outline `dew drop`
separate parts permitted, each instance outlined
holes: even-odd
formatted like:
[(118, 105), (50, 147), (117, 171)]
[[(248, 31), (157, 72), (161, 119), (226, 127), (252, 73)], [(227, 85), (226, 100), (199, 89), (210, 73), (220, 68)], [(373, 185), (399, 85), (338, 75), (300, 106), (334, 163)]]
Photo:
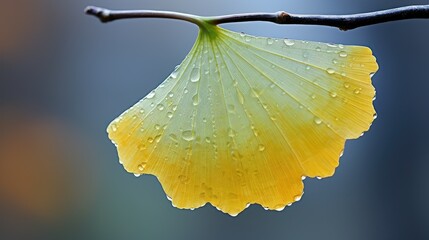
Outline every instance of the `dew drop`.
[(159, 130), (160, 129), (160, 125), (159, 124), (155, 124), (155, 126), (154, 126), (156, 130)]
[(316, 117), (314, 119), (314, 123), (318, 125), (319, 125), (323, 122), (322, 121), (320, 118)]
[(334, 74), (335, 72), (335, 70), (331, 68), (327, 68), (326, 71), (328, 74)]
[(190, 75), (190, 81), (193, 82), (198, 82), (200, 79), (200, 69), (198, 68), (193, 68)]
[(205, 140), (207, 143), (211, 143), (211, 139), (208, 137), (206, 137)]
[(306, 176), (302, 176), (301, 179), (301, 180), (305, 180), (306, 178)]
[(182, 138), (187, 141), (191, 141), (195, 139), (195, 132), (192, 130), (185, 130), (187, 131), (183, 131), (182, 134)]
[(333, 59), (332, 62), (333, 64), (337, 64), (338, 62), (338, 60), (337, 59)]
[(316, 95), (314, 94), (312, 94), (311, 97), (312, 99), (316, 99)]
[(277, 204), (274, 208), (274, 210), (279, 211), (285, 210), (283, 209), (287, 206), (280, 204), (278, 206)]
[(138, 169), (139, 171), (143, 171), (146, 165), (146, 163), (142, 163), (138, 165)]
[(199, 95), (197, 94), (193, 96), (192, 101), (194, 106), (197, 106), (199, 103)]
[(175, 71), (172, 72), (170, 76), (171, 78), (176, 79), (178, 75), (178, 70), (177, 72), (178, 67), (177, 65)]
[(318, 46), (314, 49), (316, 49), (316, 51), (320, 52), (321, 50), (322, 49)]
[(361, 89), (359, 88), (358, 88), (354, 90), (354, 94), (360, 94)]
[(186, 88), (184, 90), (185, 95), (186, 94), (190, 91)]
[(274, 41), (272, 38), (267, 38), (267, 43), (268, 45), (272, 45)]
[(306, 70), (310, 70), (311, 68), (311, 67), (307, 65), (306, 68)]
[(161, 111), (164, 110), (164, 105), (160, 104), (158, 104), (157, 107), (157, 109)]
[(262, 103), (262, 105), (264, 109), (268, 109), (268, 105), (266, 103)]
[(172, 112), (168, 112), (167, 115), (168, 118), (172, 118), (173, 117), (173, 113)]
[(258, 149), (261, 153), (263, 151), (265, 150), (265, 146), (263, 144), (259, 144)]
[(336, 98), (337, 97), (337, 93), (335, 92), (330, 92), (330, 96), (333, 98)]
[(345, 52), (343, 51), (342, 50), (339, 54), (340, 57), (344, 58), (348, 56), (349, 55)]
[(153, 143), (154, 139), (151, 137), (149, 137), (148, 140), (149, 143)]
[(174, 96), (173, 92), (169, 92), (168, 96), (171, 98)]
[(135, 178), (136, 177), (139, 177), (140, 175), (141, 174), (134, 173)]
[(300, 201), (302, 197), (302, 195), (300, 196), (295, 196), (294, 200), (296, 201)]
[(252, 41), (251, 40), (251, 37), (247, 35), (245, 37), (245, 41), (248, 42)]
[(251, 128), (253, 132), (256, 137), (259, 136), (259, 133), (255, 126), (254, 126), (252, 123)]
[(117, 130), (117, 123), (116, 125), (115, 123), (111, 125), (111, 128), (113, 132), (116, 132)]
[(155, 95), (155, 91), (151, 91), (146, 97), (148, 99), (152, 99)]
[(345, 84), (344, 82), (344, 86), (347, 90), (350, 86), (350, 84), (346, 82)]
[(284, 39), (284, 43), (288, 46), (292, 46), (296, 43), (292, 40), (288, 39)]

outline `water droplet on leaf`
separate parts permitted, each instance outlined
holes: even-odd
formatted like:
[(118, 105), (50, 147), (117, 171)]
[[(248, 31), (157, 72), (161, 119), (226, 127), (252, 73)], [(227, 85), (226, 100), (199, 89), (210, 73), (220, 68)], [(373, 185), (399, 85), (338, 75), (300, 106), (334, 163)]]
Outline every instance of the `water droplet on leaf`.
[(138, 169), (139, 171), (143, 171), (146, 165), (146, 163), (142, 163), (138, 165)]
[(326, 71), (328, 74), (334, 74), (335, 72), (335, 70), (331, 68), (327, 68)]
[(158, 110), (162, 111), (163, 109), (164, 111), (164, 105), (160, 104), (157, 105)]
[(292, 40), (288, 39), (284, 39), (284, 43), (288, 46), (292, 46), (296, 43)]
[(191, 141), (195, 139), (195, 132), (192, 130), (185, 130), (187, 131), (183, 131), (182, 134), (182, 138), (187, 141)]
[(195, 105), (196, 107), (199, 103), (199, 95), (197, 94), (195, 95), (194, 95), (192, 99), (194, 107)]
[(151, 91), (146, 97), (148, 99), (152, 99), (155, 95), (155, 91)]
[(200, 79), (200, 69), (198, 68), (193, 68), (190, 75), (190, 81), (193, 82), (198, 82)]
[(316, 117), (315, 116), (314, 121), (317, 125), (319, 125), (323, 122), (322, 121), (320, 118)]

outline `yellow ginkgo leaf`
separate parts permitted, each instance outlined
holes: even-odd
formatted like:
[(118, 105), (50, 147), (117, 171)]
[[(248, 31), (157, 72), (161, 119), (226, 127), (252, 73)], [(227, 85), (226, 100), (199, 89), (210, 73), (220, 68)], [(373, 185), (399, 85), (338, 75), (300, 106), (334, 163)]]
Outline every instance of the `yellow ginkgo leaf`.
[(325, 177), (333, 175), (346, 140), (358, 137), (370, 127), (375, 115), (372, 103), (375, 94), (370, 75), (379, 69), (369, 47), (347, 46), (295, 40), (258, 37), (232, 32), (216, 26), (201, 30), (193, 48), (181, 65), (158, 87), (112, 122), (108, 128), (109, 137), (117, 146), (120, 160), (127, 171), (136, 174), (153, 174), (157, 177), (175, 207), (190, 209), (202, 206), (208, 202), (222, 211), (231, 215), (237, 215), (250, 204), (257, 203), (268, 209), (279, 210), (300, 199), (303, 193), (302, 179), (306, 176), (313, 177)]

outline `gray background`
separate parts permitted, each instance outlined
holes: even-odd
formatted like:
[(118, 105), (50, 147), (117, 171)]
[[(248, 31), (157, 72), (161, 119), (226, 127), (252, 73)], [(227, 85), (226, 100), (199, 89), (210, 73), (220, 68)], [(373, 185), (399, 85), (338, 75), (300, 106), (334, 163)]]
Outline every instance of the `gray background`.
[(344, 155), (334, 177), (322, 180), (305, 179), (305, 194), (301, 201), (281, 212), (267, 211), (254, 204), (234, 219), (209, 206), (192, 211), (174, 209), (154, 176), (135, 177), (126, 173), (118, 163), (116, 150), (107, 137), (105, 128), (111, 120), (158, 85), (187, 54), (197, 36), (197, 28), (191, 24), (170, 20), (155, 19), (120, 21), (104, 25), (93, 18), (83, 15), (85, 5), (96, 5), (117, 9), (152, 9), (180, 11), (202, 15), (217, 15), (230, 13), (286, 10), (294, 13), (343, 14), (378, 10), (412, 4), (429, 4), (429, 1), (352, 0), (262, 1), (236, 0), (201, 1), (183, 0), (168, 1), (142, 0), (57, 1), (51, 0), (0, 0), (0, 146), (0, 202), (0, 239), (366, 239), (429, 239), (429, 182), (426, 175), (429, 170), (429, 111), (428, 91), (429, 21), (417, 20), (387, 23), (345, 32), (332, 28), (317, 26), (278, 26), (267, 23), (248, 23), (223, 25), (229, 29), (256, 35), (370, 46), (377, 58), (380, 69), (373, 79), (377, 92), (375, 104), (378, 116), (370, 131), (358, 140), (348, 141)]

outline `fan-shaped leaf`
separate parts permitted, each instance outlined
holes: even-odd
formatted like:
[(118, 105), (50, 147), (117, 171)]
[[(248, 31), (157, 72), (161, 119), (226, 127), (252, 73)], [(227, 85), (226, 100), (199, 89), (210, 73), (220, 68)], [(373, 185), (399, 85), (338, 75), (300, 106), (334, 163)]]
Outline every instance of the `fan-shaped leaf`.
[(333, 175), (346, 139), (356, 138), (369, 128), (375, 115), (372, 103), (375, 92), (370, 77), (378, 68), (370, 49), (365, 47), (337, 45), (286, 39), (273, 39), (236, 33), (217, 27), (201, 31), (193, 48), (181, 65), (157, 88), (111, 123), (108, 128), (109, 136), (117, 145), (120, 158), (126, 170), (136, 174), (152, 174), (158, 177), (167, 195), (171, 198), (174, 205), (180, 208), (197, 208), (209, 202), (222, 211), (235, 216), (249, 204), (258, 203), (268, 209), (280, 210), (301, 198), (303, 191), (302, 177), (325, 177)]

